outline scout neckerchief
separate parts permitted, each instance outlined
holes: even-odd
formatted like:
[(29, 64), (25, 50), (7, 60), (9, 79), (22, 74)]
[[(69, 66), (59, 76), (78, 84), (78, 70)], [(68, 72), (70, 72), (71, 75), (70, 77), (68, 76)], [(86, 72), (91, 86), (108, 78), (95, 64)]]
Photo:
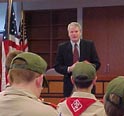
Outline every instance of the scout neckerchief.
[(87, 98), (79, 98), (73, 97), (75, 98), (67, 98), (66, 102), (68, 107), (72, 113), (73, 115), (74, 116), (78, 116), (83, 112), (92, 104), (95, 102), (96, 102), (96, 100)]

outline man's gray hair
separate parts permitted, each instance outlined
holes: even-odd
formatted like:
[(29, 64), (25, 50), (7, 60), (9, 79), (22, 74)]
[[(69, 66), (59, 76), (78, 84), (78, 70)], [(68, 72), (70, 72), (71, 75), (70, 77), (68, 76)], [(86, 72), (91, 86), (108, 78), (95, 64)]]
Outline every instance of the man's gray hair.
[(73, 26), (77, 27), (81, 30), (79, 31), (82, 31), (81, 25), (77, 22), (70, 22), (72, 23), (68, 24), (68, 26), (67, 30), (69, 31), (70, 27)]

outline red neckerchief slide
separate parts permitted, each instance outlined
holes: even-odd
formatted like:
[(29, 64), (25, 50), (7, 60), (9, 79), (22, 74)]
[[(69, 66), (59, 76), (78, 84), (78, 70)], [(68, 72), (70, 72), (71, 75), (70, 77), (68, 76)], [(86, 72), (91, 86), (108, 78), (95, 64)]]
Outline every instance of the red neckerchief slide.
[(68, 107), (73, 114), (73, 116), (78, 116), (83, 112), (92, 104), (95, 102), (96, 102), (96, 100), (87, 98), (67, 98), (66, 102)]

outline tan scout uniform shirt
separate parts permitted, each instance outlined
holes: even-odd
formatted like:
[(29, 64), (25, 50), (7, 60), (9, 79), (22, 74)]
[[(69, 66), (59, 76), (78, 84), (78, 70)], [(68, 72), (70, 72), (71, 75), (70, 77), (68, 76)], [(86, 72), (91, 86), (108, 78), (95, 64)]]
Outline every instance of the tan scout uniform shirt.
[[(72, 98), (78, 98), (76, 97), (81, 98), (87, 98), (95, 100), (95, 102), (89, 106), (86, 110), (79, 115), (80, 116), (106, 116), (106, 113), (105, 112), (103, 103), (96, 99), (96, 98), (93, 94), (84, 92), (74, 92), (71, 97)], [(64, 101), (58, 104), (58, 109), (57, 109), (59, 113), (60, 116), (74, 116), (67, 105), (67, 100)], [(70, 106), (74, 105), (73, 106), (77, 107), (79, 106), (80, 108), (80, 104), (77, 104), (78, 105), (76, 106), (76, 104), (70, 104), (72, 105)], [(83, 108), (83, 103), (82, 106)]]
[(36, 96), (24, 90), (22, 90), (16, 89), (12, 87), (9, 87), (4, 91), (4, 95), (0, 95), (0, 116), (58, 116), (58, 114), (56, 110), (52, 107), (48, 105), (43, 104)]

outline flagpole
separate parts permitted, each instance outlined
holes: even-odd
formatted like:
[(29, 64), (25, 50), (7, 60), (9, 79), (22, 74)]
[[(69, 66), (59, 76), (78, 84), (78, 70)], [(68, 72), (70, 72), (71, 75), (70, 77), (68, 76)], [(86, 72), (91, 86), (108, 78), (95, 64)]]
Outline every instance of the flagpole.
[(7, 13), (8, 17), (8, 20), (7, 18), (8, 26), (7, 24), (8, 29), (7, 27), (8, 31), (7, 30), (8, 33), (7, 34), (9, 38), (10, 29), (10, 25), (11, 13), (12, 3), (13, 1), (12, 0), (8, 0), (8, 15)]
[(23, 2), (21, 2), (21, 25), (23, 25), (22, 29), (23, 27), (23, 33), (22, 38), (24, 41), (24, 23), (25, 23), (24, 19), (24, 15), (23, 6)]
[(23, 2), (21, 2), (21, 16), (20, 20), (21, 18), (20, 25), (20, 48), (23, 52), (23, 47), (24, 35), (24, 26), (23, 13)]
[(22, 51), (28, 51), (27, 37), (26, 29), (25, 22), (25, 14), (23, 8), (23, 2), (21, 2), (21, 12), (20, 13), (21, 17), (20, 20), (21, 18), (20, 23), (20, 29), (19, 27), (20, 31), (20, 47)]

